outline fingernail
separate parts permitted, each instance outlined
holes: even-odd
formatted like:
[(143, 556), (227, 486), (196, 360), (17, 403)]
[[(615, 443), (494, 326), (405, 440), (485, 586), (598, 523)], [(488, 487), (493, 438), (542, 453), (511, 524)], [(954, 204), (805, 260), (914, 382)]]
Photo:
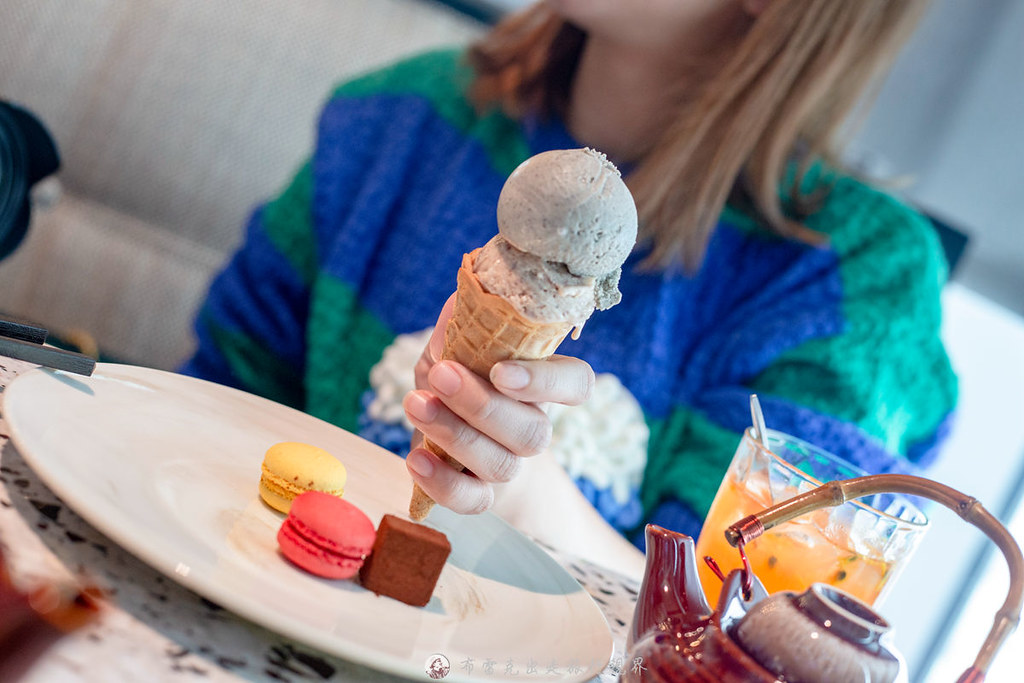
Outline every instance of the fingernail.
[(421, 450), (412, 450), (407, 457), (407, 464), (414, 472), (422, 477), (427, 478), (431, 477), (434, 472), (434, 464), (430, 458)]
[(435, 365), (430, 371), (428, 379), (432, 387), (438, 392), (448, 396), (452, 395), (458, 391), (461, 387), (461, 378), (457, 372), (446, 363), (442, 362)]
[(530, 375), (528, 371), (520, 365), (512, 363), (499, 363), (492, 368), (491, 375), (491, 380), (495, 385), (514, 390), (525, 388), (530, 380)]
[(415, 390), (408, 393), (404, 402), (404, 407), (412, 417), (422, 422), (428, 423), (433, 421), (436, 417), (438, 412), (438, 407), (432, 402), (421, 392)]
[(444, 337), (443, 336), (432, 336), (428, 343), (428, 351), (433, 362), (436, 363), (440, 360), (443, 350), (444, 342)]

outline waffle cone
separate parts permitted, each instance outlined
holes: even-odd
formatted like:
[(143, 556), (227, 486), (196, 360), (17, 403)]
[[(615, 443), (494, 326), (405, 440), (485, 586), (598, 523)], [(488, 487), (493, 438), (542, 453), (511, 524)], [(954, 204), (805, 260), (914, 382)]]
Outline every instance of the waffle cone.
[[(538, 322), (527, 319), (503, 298), (485, 291), (472, 270), (478, 250), (465, 255), (457, 276), (457, 294), (453, 314), (446, 327), (442, 359), (457, 361), (482, 377), (488, 378), (491, 367), (500, 361), (516, 359), (528, 360), (543, 359), (551, 356), (574, 325), (567, 322)], [(408, 513), (413, 520), (424, 520), (435, 502), (415, 483)], [(449, 455), (439, 446), (425, 438), (424, 447), (458, 470), (464, 469), (463, 465)]]

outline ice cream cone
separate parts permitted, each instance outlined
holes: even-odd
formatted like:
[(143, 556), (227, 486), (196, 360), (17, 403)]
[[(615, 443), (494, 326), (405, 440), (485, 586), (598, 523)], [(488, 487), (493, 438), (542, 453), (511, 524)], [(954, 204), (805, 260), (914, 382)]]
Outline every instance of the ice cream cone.
[[(501, 361), (513, 359), (543, 359), (551, 356), (575, 324), (571, 322), (538, 322), (527, 319), (503, 298), (485, 291), (473, 271), (473, 264), (479, 249), (465, 255), (457, 276), (457, 295), (453, 314), (446, 327), (442, 359), (455, 360), (486, 379), (492, 366)], [(435, 502), (415, 483), (408, 514), (416, 521), (425, 519)], [(425, 439), (424, 446), (443, 460), (460, 470), (465, 468), (430, 439)]]

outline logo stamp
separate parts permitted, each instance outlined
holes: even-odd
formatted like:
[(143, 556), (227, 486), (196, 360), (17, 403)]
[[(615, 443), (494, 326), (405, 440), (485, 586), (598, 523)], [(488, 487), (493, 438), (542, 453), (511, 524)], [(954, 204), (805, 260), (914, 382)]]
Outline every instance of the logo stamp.
[(451, 667), (449, 659), (443, 654), (436, 653), (429, 656), (426, 660), (424, 666), (425, 672), (429, 678), (437, 680), (445, 678), (449, 674)]

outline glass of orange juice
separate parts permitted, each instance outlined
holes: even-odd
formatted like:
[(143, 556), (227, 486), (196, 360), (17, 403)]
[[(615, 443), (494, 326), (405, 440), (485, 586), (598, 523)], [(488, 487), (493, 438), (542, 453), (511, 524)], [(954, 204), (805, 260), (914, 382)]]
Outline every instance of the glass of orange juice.
[[(753, 571), (769, 592), (788, 591), (802, 592), (818, 581), (833, 585), (877, 607), (912, 554), (929, 525), (927, 517), (909, 498), (895, 494), (884, 494), (809, 513), (771, 529), (744, 547)], [(702, 558), (711, 556), (724, 574), (741, 567), (740, 553), (726, 541), (724, 531), (733, 523), (829, 481), (865, 476), (866, 472), (825, 451), (795, 437), (773, 430), (766, 430), (767, 449), (749, 428), (744, 434), (712, 504), (695, 547), (701, 582), (711, 605), (716, 605), (722, 582)]]

